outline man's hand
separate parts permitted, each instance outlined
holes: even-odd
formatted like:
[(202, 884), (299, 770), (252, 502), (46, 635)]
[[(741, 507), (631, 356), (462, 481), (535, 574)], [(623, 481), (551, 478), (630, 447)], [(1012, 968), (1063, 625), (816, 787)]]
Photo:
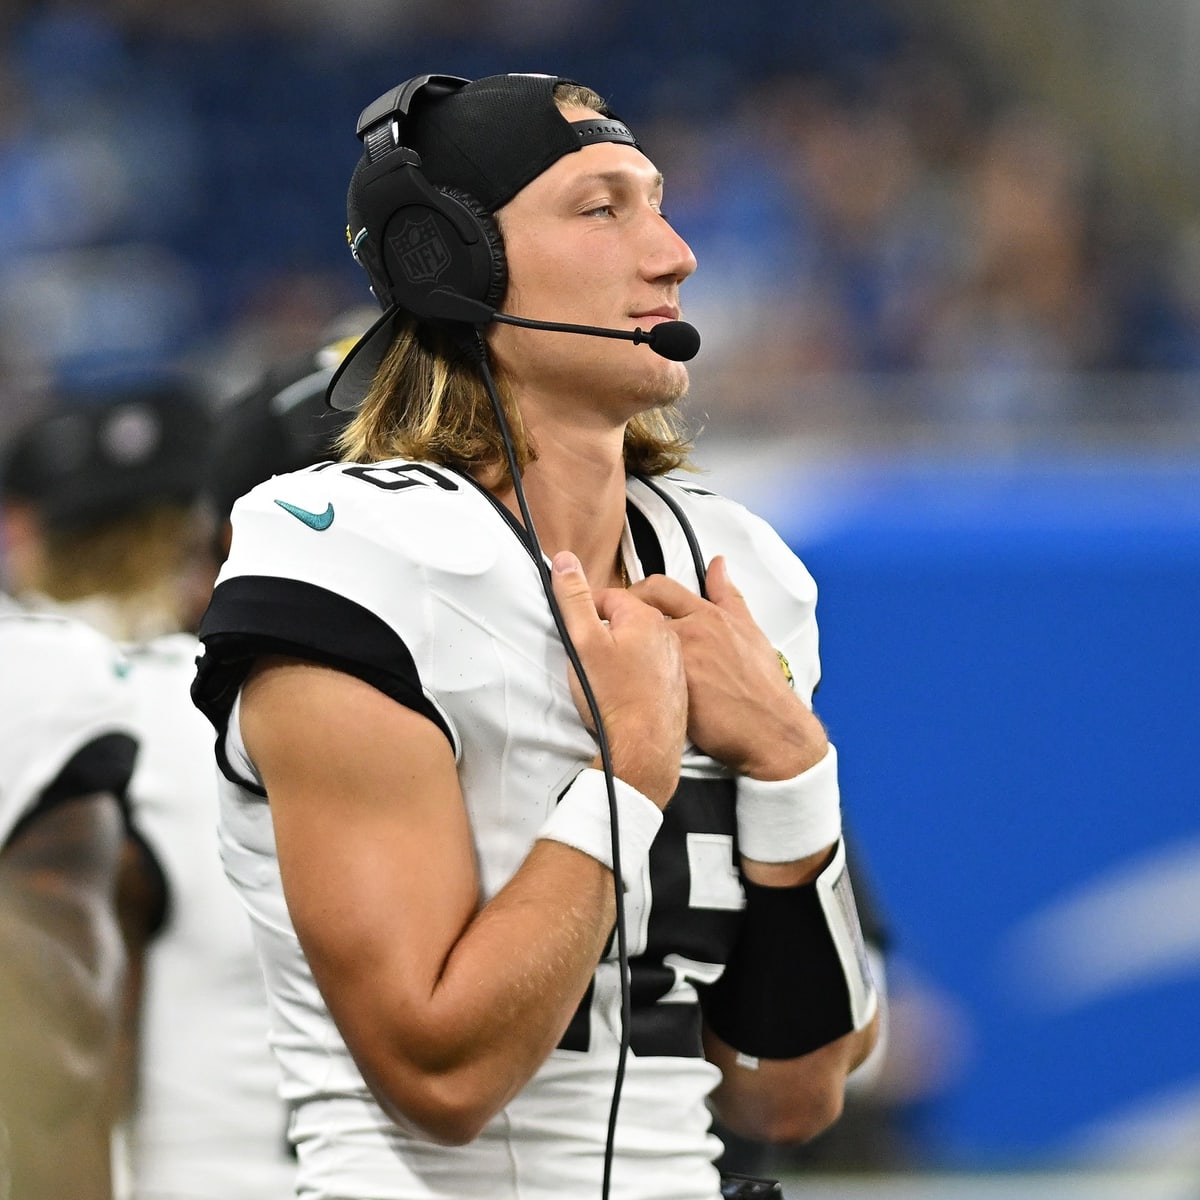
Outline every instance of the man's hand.
[(792, 689), (777, 654), (749, 611), (744, 598), (731, 580), (723, 556), (713, 558), (706, 577), (707, 601), (670, 578), (657, 574), (635, 584), (630, 593), (673, 619), (669, 623), (682, 646), (688, 689), (688, 734), (697, 747), (741, 774), (764, 780), (788, 779), (797, 775), (824, 757), (828, 742), (823, 726)]
[[(664, 808), (677, 786), (688, 715), (688, 687), (679, 640), (663, 613), (623, 589), (602, 589), (593, 593), (576, 556), (564, 550), (553, 558), (553, 587), (569, 634), (578, 652), (594, 694), (608, 736), (615, 773)], [(589, 729), (593, 721), (573, 670), (570, 681), (576, 705)]]

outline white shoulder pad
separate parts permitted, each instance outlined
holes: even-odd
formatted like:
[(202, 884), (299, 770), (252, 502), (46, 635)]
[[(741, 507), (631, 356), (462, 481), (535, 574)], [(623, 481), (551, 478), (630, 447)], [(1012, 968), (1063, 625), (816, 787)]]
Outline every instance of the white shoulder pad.
[(0, 843), (77, 752), (98, 737), (110, 733), (134, 734), (134, 703), (126, 678), (127, 663), (117, 646), (88, 627), (53, 615), (0, 613), (0, 759)]
[(449, 470), (398, 460), (373, 464), (329, 464), (275, 477), (241, 498), (234, 507), (232, 550), (217, 582), (240, 575), (263, 575), (298, 580), (330, 589), (366, 607), (397, 628), (396, 607), (411, 608), (414, 591), (428, 575), (481, 576), (497, 558), (496, 518), (489, 501), (472, 485)]

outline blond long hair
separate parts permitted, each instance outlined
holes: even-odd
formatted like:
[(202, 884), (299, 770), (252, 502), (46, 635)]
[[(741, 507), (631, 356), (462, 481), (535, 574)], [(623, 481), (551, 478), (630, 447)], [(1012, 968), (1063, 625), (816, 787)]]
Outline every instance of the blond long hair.
[(33, 545), (24, 547), (22, 574), (10, 583), (17, 598), (35, 608), (61, 608), (102, 629), (108, 635), (122, 641), (137, 641), (194, 627), (211, 592), (217, 564), (208, 552), (209, 524), (198, 508), (164, 501), (78, 528), (38, 528)]
[[(509, 478), (503, 438), (475, 357), (464, 332), (442, 329), (402, 314), (396, 320), (396, 334), (357, 413), (338, 439), (338, 450), (345, 461), (379, 461), (399, 457)], [(693, 445), (690, 430), (677, 408), (665, 407), (634, 415), (625, 429), (624, 448), (626, 466), (631, 472), (655, 476), (686, 466)], [(503, 373), (496, 371), (496, 387), (512, 437), (518, 468), (522, 471), (537, 455)], [(579, 107), (608, 112), (604, 99), (590, 89), (577, 84), (558, 83), (553, 97), (560, 109)]]

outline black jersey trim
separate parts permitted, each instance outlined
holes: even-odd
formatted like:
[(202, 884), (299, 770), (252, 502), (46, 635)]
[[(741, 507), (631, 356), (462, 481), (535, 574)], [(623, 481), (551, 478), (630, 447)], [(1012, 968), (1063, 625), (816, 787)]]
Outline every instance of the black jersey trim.
[[(643, 475), (633, 476), (659, 498), (677, 520), (688, 546), (697, 580), (698, 592), (702, 598), (707, 599), (706, 586), (707, 571), (703, 554), (695, 530), (679, 502), (667, 492), (665, 488), (648, 477)], [(700, 489), (684, 489), (695, 493), (712, 495)]]
[(66, 802), (97, 793), (108, 793), (119, 801), (127, 827), (130, 820), (127, 793), (137, 756), (138, 744), (130, 734), (113, 732), (98, 736), (77, 750), (56, 776), (41, 792), (32, 806), (16, 824), (10, 834), (10, 840), (41, 815)]
[(218, 731), (217, 756), (222, 773), (234, 783), (249, 786), (229, 765), (224, 750), (224, 735), (232, 705), (255, 659), (263, 655), (276, 654), (305, 659), (335, 668), (359, 678), (410, 709), (432, 720), (455, 748), (455, 740), (445, 719), (424, 693), (411, 652), (396, 632), (374, 613), (344, 596), (307, 582), (269, 576), (241, 576), (218, 584), (198, 634), (205, 647), (191, 690), (192, 700)]
[[(650, 520), (631, 498), (627, 498), (626, 511), (635, 550), (642, 565), (644, 576), (666, 573), (665, 558), (661, 544)], [(679, 504), (664, 493), (663, 488), (644, 476), (633, 475), (637, 479), (662, 500), (680, 525), (689, 546), (702, 595), (704, 591), (705, 574), (702, 555), (692, 526)], [(466, 472), (456, 468), (448, 468), (478, 491), (496, 511), (535, 561), (536, 556), (531, 537), (525, 527), (509, 509), (481, 484)]]
[(642, 567), (643, 577), (666, 573), (665, 559), (659, 539), (648, 517), (630, 500), (626, 502), (626, 514), (635, 550)]

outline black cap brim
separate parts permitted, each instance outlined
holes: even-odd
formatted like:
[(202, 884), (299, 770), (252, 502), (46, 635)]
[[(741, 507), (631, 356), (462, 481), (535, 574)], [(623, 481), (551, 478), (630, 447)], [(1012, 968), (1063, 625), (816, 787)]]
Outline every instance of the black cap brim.
[(333, 409), (340, 411), (352, 411), (358, 408), (365, 396), (394, 338), (396, 318), (401, 314), (398, 306), (391, 306), (378, 318), (352, 347), (342, 360), (330, 381), (326, 393), (326, 403)]

